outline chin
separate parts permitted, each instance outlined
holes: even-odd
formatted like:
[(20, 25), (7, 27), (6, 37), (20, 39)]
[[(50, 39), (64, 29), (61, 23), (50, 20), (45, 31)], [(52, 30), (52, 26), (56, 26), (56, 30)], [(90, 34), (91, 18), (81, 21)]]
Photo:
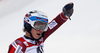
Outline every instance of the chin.
[(36, 38), (34, 39), (39, 39), (40, 37)]

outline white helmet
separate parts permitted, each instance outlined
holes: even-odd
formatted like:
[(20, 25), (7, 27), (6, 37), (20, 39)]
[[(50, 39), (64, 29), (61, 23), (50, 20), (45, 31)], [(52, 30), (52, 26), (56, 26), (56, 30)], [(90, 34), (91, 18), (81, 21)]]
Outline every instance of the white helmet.
[[(28, 30), (30, 31), (31, 30), (29, 26), (26, 26), (27, 23), (29, 25), (35, 29), (38, 30), (42, 29), (43, 31), (47, 31), (48, 28), (48, 17), (46, 16), (46, 14), (40, 11), (37, 10), (31, 11), (29, 13), (27, 13), (24, 18), (24, 26), (25, 28), (29, 28)], [(27, 30), (27, 29), (26, 29)], [(29, 30), (30, 29), (30, 30)]]

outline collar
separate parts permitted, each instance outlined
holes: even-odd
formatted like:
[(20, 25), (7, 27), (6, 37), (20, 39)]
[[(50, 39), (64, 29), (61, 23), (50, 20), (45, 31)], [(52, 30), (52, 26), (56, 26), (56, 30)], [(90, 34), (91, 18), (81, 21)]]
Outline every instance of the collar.
[(44, 40), (43, 39), (42, 37), (41, 39), (37, 41), (38, 40), (34, 40), (24, 35), (23, 38), (28, 42), (34, 44), (38, 44), (36, 43), (40, 44), (38, 43)]

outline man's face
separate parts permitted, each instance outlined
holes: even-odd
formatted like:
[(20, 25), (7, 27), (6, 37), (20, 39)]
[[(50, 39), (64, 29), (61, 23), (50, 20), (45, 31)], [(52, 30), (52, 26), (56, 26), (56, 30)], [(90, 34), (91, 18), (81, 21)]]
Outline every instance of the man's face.
[(35, 30), (33, 27), (31, 31), (33, 37), (36, 39), (39, 39), (41, 36), (43, 32), (42, 29), (38, 30)]

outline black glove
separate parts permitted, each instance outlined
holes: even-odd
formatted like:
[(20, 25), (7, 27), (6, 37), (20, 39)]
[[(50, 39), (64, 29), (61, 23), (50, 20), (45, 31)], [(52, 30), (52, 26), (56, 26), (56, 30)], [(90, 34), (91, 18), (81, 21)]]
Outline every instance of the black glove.
[(69, 3), (63, 7), (63, 12), (65, 17), (69, 18), (71, 20), (70, 16), (73, 14), (73, 8), (74, 4), (73, 3)]

